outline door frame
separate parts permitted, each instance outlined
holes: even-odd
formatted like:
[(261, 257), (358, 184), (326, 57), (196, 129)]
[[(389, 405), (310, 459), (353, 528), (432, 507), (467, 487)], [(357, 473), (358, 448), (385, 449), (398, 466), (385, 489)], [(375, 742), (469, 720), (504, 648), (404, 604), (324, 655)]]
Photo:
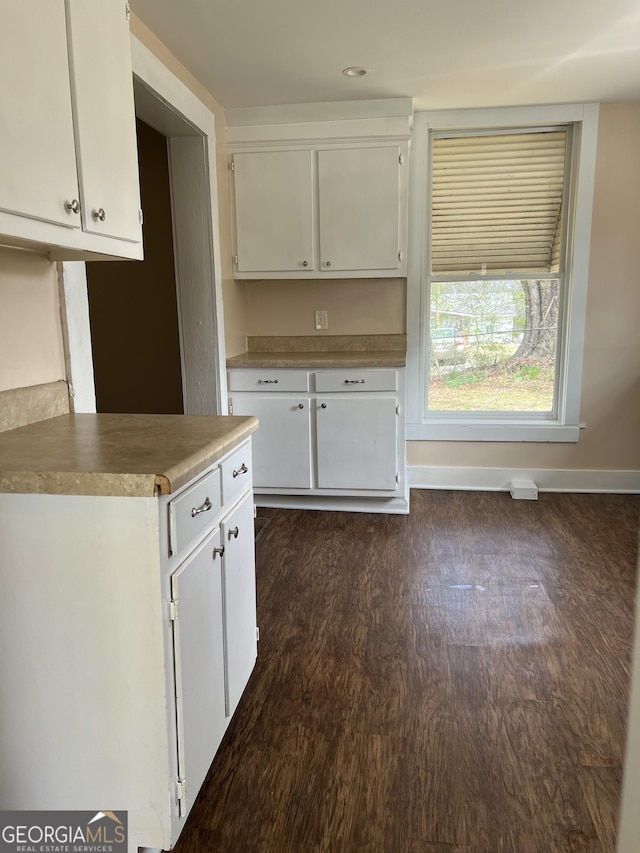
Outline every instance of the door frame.
[[(130, 35), (136, 109), (136, 115), (167, 138), (170, 182), (184, 414), (217, 415), (227, 414), (227, 387), (219, 237), (215, 131), (214, 114), (138, 39)], [(65, 344), (73, 412), (96, 412), (85, 264), (75, 262), (62, 264), (60, 295), (66, 335)]]

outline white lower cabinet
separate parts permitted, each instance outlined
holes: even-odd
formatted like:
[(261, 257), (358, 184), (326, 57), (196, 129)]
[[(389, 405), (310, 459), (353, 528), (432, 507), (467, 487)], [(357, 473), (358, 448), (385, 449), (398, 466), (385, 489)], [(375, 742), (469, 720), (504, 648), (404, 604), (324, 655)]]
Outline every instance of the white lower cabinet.
[(0, 575), (5, 613), (0, 621), (0, 682), (2, 689), (0, 739), (0, 810), (82, 810), (109, 808), (128, 811), (129, 853), (142, 846), (170, 850), (175, 844), (256, 662), (257, 644), (251, 444), (248, 440), (172, 495), (156, 497), (0, 494)]
[[(254, 438), (253, 451), (255, 477), (254, 484), (262, 505), (291, 506), (291, 501), (275, 500), (276, 495), (299, 495), (308, 498), (363, 498), (362, 508), (367, 508), (366, 499), (375, 498), (378, 504), (369, 508), (385, 508), (389, 511), (408, 511), (406, 487), (404, 443), (404, 369), (309, 370), (302, 382), (300, 370), (230, 369), (229, 374), (230, 405), (233, 415), (255, 415), (261, 425)], [(295, 396), (289, 392), (294, 385), (297, 390)]]
[(220, 546), (220, 530), (216, 529), (202, 544), (171, 576), (176, 707), (177, 720), (178, 776), (184, 786), (184, 796), (177, 798), (181, 815), (194, 800), (205, 777), (226, 728), (225, 691), (225, 670), (223, 654), (223, 611)]
[(317, 443), (317, 486), (322, 489), (350, 489), (396, 491), (399, 479), (397, 460), (398, 403), (395, 397), (369, 398), (363, 399), (351, 398), (331, 398), (316, 405)]
[(233, 412), (239, 415), (251, 413), (259, 419), (260, 428), (253, 438), (254, 486), (260, 488), (310, 489), (312, 484), (311, 457), (311, 408), (310, 401), (305, 394), (295, 397), (275, 395), (265, 396), (257, 394), (233, 395)]
[(256, 623), (256, 603), (254, 555), (254, 516), (252, 495), (248, 494), (221, 522), (222, 554), (222, 571), (225, 684), (225, 707), (228, 718), (234, 713), (255, 663), (257, 650)]

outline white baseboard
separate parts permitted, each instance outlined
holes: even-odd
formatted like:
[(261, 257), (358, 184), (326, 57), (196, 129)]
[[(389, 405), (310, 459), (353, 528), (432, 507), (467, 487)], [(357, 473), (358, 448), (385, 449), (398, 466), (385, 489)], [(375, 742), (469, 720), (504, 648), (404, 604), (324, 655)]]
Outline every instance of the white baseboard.
[(489, 491), (508, 491), (510, 482), (515, 479), (526, 479), (533, 480), (541, 492), (568, 492), (633, 494), (640, 493), (640, 471), (598, 470), (578, 470), (462, 467), (408, 466), (407, 471), (410, 488), (464, 490)]

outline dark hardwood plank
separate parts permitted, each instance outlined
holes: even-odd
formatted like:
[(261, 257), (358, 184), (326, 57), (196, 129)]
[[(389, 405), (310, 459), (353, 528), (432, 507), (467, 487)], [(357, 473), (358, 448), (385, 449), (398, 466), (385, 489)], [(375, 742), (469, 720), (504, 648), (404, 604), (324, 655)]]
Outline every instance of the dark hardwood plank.
[(616, 830), (618, 816), (618, 808), (622, 779), (620, 768), (596, 768), (586, 768), (580, 776), (580, 784), (598, 836), (604, 850), (615, 850)]
[(268, 521), (257, 542), (258, 611), (261, 639), (257, 666), (177, 846), (178, 853), (307, 853), (311, 851), (390, 853), (613, 853), (621, 777), (633, 619), (639, 499), (635, 496), (542, 494), (537, 502), (513, 501), (506, 493), (413, 492), (410, 517), (261, 509)]

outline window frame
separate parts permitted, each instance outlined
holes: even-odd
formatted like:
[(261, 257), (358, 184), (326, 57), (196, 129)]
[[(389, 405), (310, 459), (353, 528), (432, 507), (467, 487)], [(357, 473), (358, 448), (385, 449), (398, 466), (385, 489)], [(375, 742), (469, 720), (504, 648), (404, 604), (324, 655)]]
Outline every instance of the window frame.
[[(406, 415), (408, 440), (436, 440), (574, 442), (578, 440), (589, 259), (599, 106), (595, 103), (551, 106), (418, 112), (414, 113), (409, 201), (409, 239), (407, 297), (407, 326), (408, 342)], [(516, 413), (480, 413), (468, 416), (463, 413), (427, 413), (426, 399), (429, 334), (429, 279), (427, 226), (430, 221), (430, 176), (429, 172), (431, 133), (446, 131), (505, 131), (509, 129), (543, 128), (552, 125), (569, 125), (572, 129), (566, 239), (567, 243), (564, 294), (564, 341), (560, 346), (563, 355), (558, 378), (556, 417), (520, 416)]]

